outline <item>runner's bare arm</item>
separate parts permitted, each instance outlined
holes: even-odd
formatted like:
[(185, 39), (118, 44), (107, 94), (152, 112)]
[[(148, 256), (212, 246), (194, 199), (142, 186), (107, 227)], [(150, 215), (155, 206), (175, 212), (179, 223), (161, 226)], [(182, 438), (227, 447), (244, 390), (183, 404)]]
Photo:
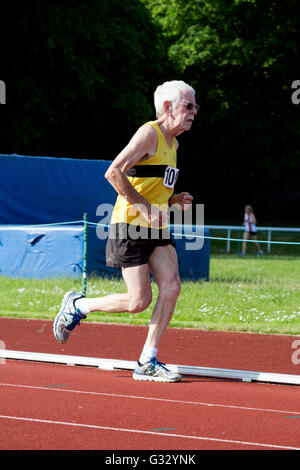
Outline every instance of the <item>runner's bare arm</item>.
[(115, 189), (120, 196), (126, 197), (129, 203), (138, 207), (146, 220), (155, 226), (158, 222), (157, 218), (162, 216), (158, 212), (157, 208), (153, 207), (147, 200), (136, 191), (129, 181), (126, 175), (127, 170), (134, 166), (140, 160), (149, 158), (155, 154), (157, 146), (157, 132), (151, 125), (145, 125), (138, 129), (138, 130), (127, 145), (120, 153), (112, 163), (105, 174), (105, 177)]
[[(187, 210), (190, 206), (192, 204), (193, 196), (191, 195), (187, 192), (183, 192), (179, 193), (174, 193), (169, 200), (169, 205), (175, 207), (180, 210)], [(176, 150), (178, 149), (179, 145), (179, 144), (176, 138)]]

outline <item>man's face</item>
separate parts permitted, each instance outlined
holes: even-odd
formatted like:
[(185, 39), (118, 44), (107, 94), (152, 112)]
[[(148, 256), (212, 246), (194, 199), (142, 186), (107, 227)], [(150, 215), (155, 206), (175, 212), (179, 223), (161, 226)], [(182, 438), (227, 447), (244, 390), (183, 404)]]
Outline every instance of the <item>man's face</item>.
[(197, 110), (194, 93), (190, 90), (186, 90), (181, 92), (179, 101), (177, 105), (173, 105), (172, 115), (173, 117), (173, 125), (177, 135), (178, 135), (190, 129), (193, 122), (194, 118), (197, 113)]

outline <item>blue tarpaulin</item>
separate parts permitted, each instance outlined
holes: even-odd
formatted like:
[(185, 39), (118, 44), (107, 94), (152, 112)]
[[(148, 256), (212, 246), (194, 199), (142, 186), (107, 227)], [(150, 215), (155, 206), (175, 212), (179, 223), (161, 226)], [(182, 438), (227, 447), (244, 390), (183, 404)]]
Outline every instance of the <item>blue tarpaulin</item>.
[(5, 276), (22, 278), (71, 277), (81, 277), (83, 265), (83, 227), (45, 227), (37, 228), (30, 226), (1, 225), (0, 228), (0, 274)]
[(88, 213), (89, 220), (96, 223), (99, 219), (96, 215), (97, 207), (104, 202), (114, 204), (116, 197), (116, 192), (103, 176), (111, 161), (74, 159), (12, 155), (0, 155), (0, 199), (1, 203), (0, 224), (40, 224), (82, 220), (84, 211)]
[[(41, 233), (42, 237), (31, 240), (27, 225), (48, 224), (82, 221), (85, 211), (91, 224), (105, 223), (109, 220), (108, 213), (97, 209), (105, 204), (112, 209), (117, 196), (115, 191), (103, 176), (112, 161), (28, 156), (14, 155), (0, 155), (0, 225), (12, 226), (17, 225), (26, 225), (21, 232), (1, 233), (2, 241), (0, 245), (0, 274), (6, 273), (17, 277), (19, 275), (31, 277), (45, 277), (48, 268), (49, 276), (54, 276), (57, 269), (57, 277), (64, 272), (79, 276), (83, 265), (77, 261), (81, 255), (78, 250), (82, 248), (82, 239), (72, 235), (70, 231), (57, 230), (53, 226)], [(181, 277), (190, 279), (209, 278), (209, 240), (205, 240), (203, 249), (195, 251), (186, 251), (184, 239), (176, 241)], [(120, 271), (106, 267), (105, 258), (106, 239), (98, 238), (96, 226), (89, 225), (88, 229), (87, 262), (87, 273), (94, 272), (99, 275), (113, 274), (119, 276)], [(4, 250), (3, 241), (8, 250)], [(204, 236), (209, 234), (205, 229)], [(39, 253), (38, 248), (45, 251)]]

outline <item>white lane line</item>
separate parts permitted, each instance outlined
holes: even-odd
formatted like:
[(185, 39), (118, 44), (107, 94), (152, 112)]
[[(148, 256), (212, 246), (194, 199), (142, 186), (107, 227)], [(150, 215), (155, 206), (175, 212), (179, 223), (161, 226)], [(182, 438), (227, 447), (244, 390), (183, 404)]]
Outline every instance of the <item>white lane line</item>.
[(0, 386), (14, 387), (21, 388), (25, 388), (50, 391), (61, 392), (84, 394), (99, 396), (105, 396), (115, 398), (122, 398), (135, 399), (166, 402), (187, 405), (194, 405), (212, 407), (217, 407), (235, 409), (251, 411), (264, 412), (274, 413), (291, 414), (300, 415), (300, 411), (293, 411), (270, 409), (259, 408), (225, 404), (211, 403), (180, 400), (161, 398), (140, 396), (99, 392), (77, 390), (57, 388), (41, 386), (37, 386), (17, 384), (0, 383)]
[(142, 430), (120, 428), (97, 425), (59, 421), (31, 418), (11, 416), (4, 415), (0, 415), (0, 419), (16, 420), (23, 421), (39, 423), (61, 425), (68, 426), (72, 426), (84, 428), (88, 428), (100, 430), (104, 430), (120, 432), (125, 432), (158, 436), (166, 437), (171, 438), (169, 437), (184, 439), (191, 439), (205, 441), (209, 441), (226, 443), (240, 445), (252, 446), (261, 447), (282, 449), (289, 450), (300, 450), (300, 448), (293, 447), (289, 446), (270, 444), (264, 444), (260, 443), (243, 441), (224, 439), (210, 437), (187, 435), (177, 434), (158, 432), (154, 432)]

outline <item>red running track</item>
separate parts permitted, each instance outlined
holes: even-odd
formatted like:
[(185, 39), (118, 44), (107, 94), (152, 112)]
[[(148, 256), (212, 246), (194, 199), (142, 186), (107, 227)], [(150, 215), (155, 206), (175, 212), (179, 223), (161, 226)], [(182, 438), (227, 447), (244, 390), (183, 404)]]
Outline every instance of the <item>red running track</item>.
[[(180, 383), (170, 384), (135, 382), (128, 371), (101, 371), (95, 368), (70, 366), (11, 360), (0, 366), (0, 449), (99, 450), (220, 450), (232, 449), (259, 450), (299, 449), (300, 403), (299, 386), (294, 386), (253, 383), (194, 377), (185, 377)], [(297, 374), (300, 366), (294, 365), (291, 359), (293, 351), (291, 346), (296, 337), (213, 332), (194, 330), (168, 329), (161, 345), (159, 359), (167, 363)], [(51, 321), (8, 319), (0, 318), (0, 338), (8, 349), (49, 353), (58, 353), (129, 360), (137, 360), (147, 332), (146, 327), (83, 323), (73, 333), (67, 345), (60, 345), (53, 339)]]

